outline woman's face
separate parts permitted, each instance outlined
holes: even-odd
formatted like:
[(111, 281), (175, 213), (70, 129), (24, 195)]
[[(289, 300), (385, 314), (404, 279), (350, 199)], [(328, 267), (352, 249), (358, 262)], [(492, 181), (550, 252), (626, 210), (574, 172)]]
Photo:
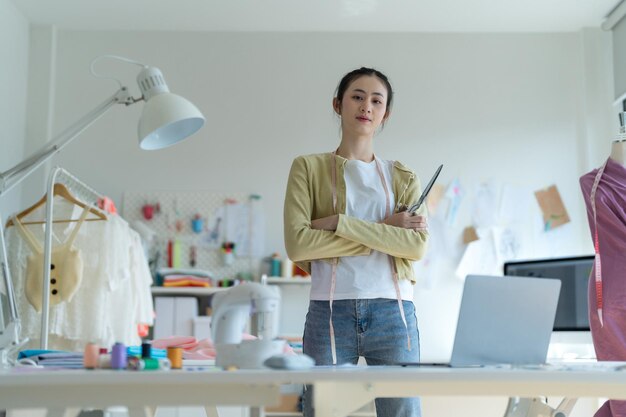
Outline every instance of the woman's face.
[(376, 130), (384, 121), (387, 117), (387, 89), (381, 80), (374, 76), (361, 76), (353, 81), (346, 90), (340, 103), (336, 98), (333, 103), (335, 110), (342, 118), (342, 130), (360, 135), (368, 135), (373, 136)]

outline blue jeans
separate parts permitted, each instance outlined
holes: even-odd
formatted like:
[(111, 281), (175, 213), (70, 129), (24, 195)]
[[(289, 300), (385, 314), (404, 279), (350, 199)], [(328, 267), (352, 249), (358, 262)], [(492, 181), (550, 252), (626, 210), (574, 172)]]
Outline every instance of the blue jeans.
[[(333, 302), (333, 324), (335, 336), (337, 364), (356, 364), (360, 355), (364, 358), (368, 365), (391, 365), (403, 362), (419, 362), (419, 336), (414, 305), (409, 301), (402, 301), (411, 341), (411, 351), (407, 345), (407, 331), (402, 320), (397, 300), (385, 299), (358, 299), (356, 300), (338, 300)], [(330, 310), (328, 301), (310, 301), (309, 309), (306, 318), (303, 340), (303, 352), (313, 358), (317, 365), (332, 365), (332, 359), (329, 324)], [(375, 402), (377, 417), (419, 417), (421, 413), (421, 406), (419, 398), (377, 398)], [(314, 417), (311, 387), (306, 387), (303, 398), (303, 409), (304, 417)]]

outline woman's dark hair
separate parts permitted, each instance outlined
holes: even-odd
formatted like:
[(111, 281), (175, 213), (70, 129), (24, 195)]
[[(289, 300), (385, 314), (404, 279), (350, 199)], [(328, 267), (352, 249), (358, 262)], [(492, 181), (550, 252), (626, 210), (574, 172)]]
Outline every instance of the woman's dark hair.
[(393, 98), (393, 90), (388, 78), (384, 74), (377, 70), (372, 68), (361, 67), (346, 74), (341, 80), (336, 91), (336, 98), (341, 103), (344, 95), (348, 87), (353, 81), (362, 76), (375, 76), (383, 82), (387, 90), (386, 110), (388, 113), (391, 109)]

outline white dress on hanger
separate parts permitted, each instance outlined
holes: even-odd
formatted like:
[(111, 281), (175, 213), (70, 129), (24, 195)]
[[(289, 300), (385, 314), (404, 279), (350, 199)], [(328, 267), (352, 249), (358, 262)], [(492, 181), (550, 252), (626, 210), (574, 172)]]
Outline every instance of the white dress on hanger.
[[(153, 309), (150, 288), (152, 280), (138, 234), (131, 229), (125, 220), (115, 215), (108, 215), (108, 221), (85, 222), (77, 234), (74, 245), (81, 250), (84, 267), (82, 283), (71, 301), (49, 307), (49, 349), (80, 351), (90, 341), (107, 348), (119, 341), (128, 345), (140, 345), (137, 327), (139, 323), (153, 324)], [(28, 347), (35, 348), (40, 346), (41, 315), (26, 301), (24, 290), (26, 259), (31, 250), (14, 227), (9, 227), (6, 232), (7, 249), (18, 309), (22, 324), (22, 336), (30, 339)], [(55, 199), (55, 218), (76, 218), (83, 209)], [(53, 223), (53, 245), (57, 235), (62, 242), (77, 223)], [(43, 242), (44, 225), (28, 225), (29, 230)], [(28, 217), (43, 218), (35, 212)]]

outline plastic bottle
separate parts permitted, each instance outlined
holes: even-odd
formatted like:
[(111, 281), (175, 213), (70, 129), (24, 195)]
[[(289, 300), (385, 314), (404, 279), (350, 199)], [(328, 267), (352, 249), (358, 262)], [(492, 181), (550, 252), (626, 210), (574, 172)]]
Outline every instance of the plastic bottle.
[(284, 258), (286, 259), (282, 260), (281, 276), (285, 278), (292, 278), (293, 274), (293, 262), (288, 258)]
[(270, 276), (273, 277), (280, 277), (281, 275), (281, 264), (280, 257), (278, 253), (274, 253), (271, 258), (270, 263)]

